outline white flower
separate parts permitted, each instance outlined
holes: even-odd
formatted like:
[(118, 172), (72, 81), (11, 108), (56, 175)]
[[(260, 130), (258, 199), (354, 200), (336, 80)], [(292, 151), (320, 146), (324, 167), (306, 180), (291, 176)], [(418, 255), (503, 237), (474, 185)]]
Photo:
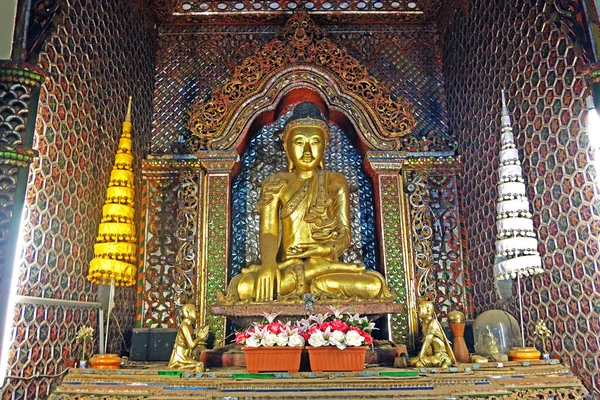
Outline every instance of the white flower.
[(94, 328), (90, 327), (83, 325), (85, 326), (80, 327), (76, 335), (76, 339), (79, 340), (86, 340), (91, 338), (94, 334)]
[(303, 347), (305, 344), (305, 339), (297, 333), (294, 333), (288, 337), (288, 345), (292, 347)]
[(261, 346), (261, 341), (256, 335), (252, 335), (246, 339), (245, 344), (246, 346), (251, 347), (257, 347)]
[(322, 332), (323, 337), (326, 342), (328, 342), (331, 334), (331, 327), (327, 327), (325, 331)]
[(346, 309), (347, 308), (344, 308), (338, 309), (332, 305), (331, 305), (327, 307), (332, 313), (334, 315), (336, 319), (341, 319), (342, 317), (342, 315)]
[(351, 313), (347, 313), (348, 318), (348, 322), (355, 322), (360, 323), (362, 318), (360, 316), (358, 313), (353, 315)]
[(280, 313), (270, 313), (264, 312), (260, 314), (266, 319), (267, 319), (268, 323), (272, 323), (275, 319)]
[(253, 330), (251, 330), (248, 332), (252, 335), (256, 335), (259, 339), (262, 339), (264, 335), (265, 332), (267, 331), (266, 328), (262, 329), (259, 325), (255, 325)]
[(276, 345), (277, 343), (277, 335), (274, 334), (270, 332), (266, 332), (264, 335), (262, 341), (261, 339), (261, 344), (264, 346), (271, 347)]
[(300, 334), (301, 333), (307, 332), (311, 325), (311, 321), (307, 319), (303, 319), (296, 321), (296, 328)]
[(288, 333), (286, 332), (282, 332), (276, 336), (276, 342), (277, 346), (287, 346), (289, 338), (288, 337)]
[(324, 346), (328, 344), (328, 342), (324, 337), (322, 332), (320, 331), (314, 331), (316, 332), (312, 333), (308, 341), (309, 345), (313, 346), (314, 347), (319, 347)]
[(329, 339), (329, 344), (337, 347), (341, 350), (345, 349), (346, 347), (345, 340), (345, 336), (346, 336), (343, 332), (339, 331), (333, 331), (330, 336)]
[(331, 314), (326, 313), (324, 314), (311, 315), (308, 319), (309, 321), (313, 321), (320, 325), (324, 323), (330, 315)]
[(349, 331), (348, 331), (345, 338), (345, 342), (347, 346), (361, 346), (364, 341), (364, 339), (358, 332), (351, 330)]

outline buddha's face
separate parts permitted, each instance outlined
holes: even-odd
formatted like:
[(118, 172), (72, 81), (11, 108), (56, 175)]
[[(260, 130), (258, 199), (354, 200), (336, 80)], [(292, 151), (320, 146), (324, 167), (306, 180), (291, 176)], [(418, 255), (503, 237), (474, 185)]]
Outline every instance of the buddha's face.
[(291, 128), (291, 131), (287, 133), (284, 145), (289, 159), (296, 169), (302, 172), (316, 170), (322, 162), (326, 144), (326, 136), (321, 127), (317, 126), (312, 126), (304, 125)]

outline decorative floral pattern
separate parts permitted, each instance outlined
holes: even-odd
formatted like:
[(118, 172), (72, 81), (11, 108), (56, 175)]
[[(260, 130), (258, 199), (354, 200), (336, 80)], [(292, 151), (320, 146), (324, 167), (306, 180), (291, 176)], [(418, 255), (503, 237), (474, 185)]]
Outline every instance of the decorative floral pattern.
[[(159, 31), (160, 43), (157, 56), (155, 104), (151, 150), (155, 154), (181, 151), (181, 142), (191, 135), (186, 127), (188, 120), (187, 110), (194, 101), (211, 98), (213, 88), (223, 84), (234, 72), (237, 65), (273, 40), (281, 27), (265, 26), (221, 26), (217, 29), (209, 26), (184, 27), (180, 26), (161, 27)], [(373, 26), (333, 25), (324, 27), (330, 39), (340, 47), (345, 47), (350, 55), (366, 66), (371, 74), (391, 90), (392, 95), (410, 98), (414, 107), (417, 124), (411, 135), (402, 139), (404, 148), (408, 151), (448, 150), (455, 147), (454, 139), (448, 136), (447, 119), (440, 60), (441, 46), (436, 30), (430, 26), (401, 26), (381, 25)]]

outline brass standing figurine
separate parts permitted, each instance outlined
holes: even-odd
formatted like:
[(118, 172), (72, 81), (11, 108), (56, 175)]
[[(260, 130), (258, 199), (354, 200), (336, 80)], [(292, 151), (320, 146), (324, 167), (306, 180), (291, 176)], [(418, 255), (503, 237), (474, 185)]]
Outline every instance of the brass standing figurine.
[(421, 301), (418, 305), (418, 316), (421, 321), (422, 326), (423, 342), (422, 347), (419, 354), (410, 360), (410, 365), (414, 367), (449, 367), (457, 362), (450, 343), (444, 333), (441, 325), (434, 315), (434, 306), (432, 302), (426, 301)]
[(267, 177), (262, 186), (260, 199), (257, 205), (260, 213), (260, 224), (259, 239), (262, 264), (249, 266), (231, 280), (225, 298), (220, 299), (221, 304), (232, 304), (238, 302), (265, 302), (274, 300), (299, 299), (306, 293), (314, 293), (318, 298), (351, 299), (388, 299), (392, 297), (383, 276), (375, 271), (367, 271), (363, 265), (340, 262), (339, 258), (350, 245), (351, 239), (348, 183), (343, 175), (323, 169), (323, 159), (330, 128), (315, 103), (306, 102), (297, 105), (285, 126), (282, 139), (289, 166), (287, 172), (279, 172)]
[(183, 320), (176, 336), (171, 357), (169, 362), (168, 367), (172, 369), (194, 369), (199, 372), (204, 372), (204, 363), (193, 358), (191, 353), (199, 347), (206, 347), (207, 339), (210, 327), (206, 326), (200, 329), (196, 338), (193, 337), (194, 330), (193, 326), (196, 321), (196, 313), (194, 304), (186, 304), (182, 307), (182, 311)]

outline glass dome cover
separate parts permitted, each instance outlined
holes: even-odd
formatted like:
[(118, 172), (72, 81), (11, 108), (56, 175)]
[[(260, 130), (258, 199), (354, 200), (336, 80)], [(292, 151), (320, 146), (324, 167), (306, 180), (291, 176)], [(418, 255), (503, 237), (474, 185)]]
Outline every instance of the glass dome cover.
[(516, 319), (507, 312), (500, 310), (490, 310), (483, 313), (476, 318), (473, 327), (475, 346), (475, 350), (478, 355), (488, 357), (497, 354), (507, 354), (512, 347), (516, 347), (520, 345), (520, 329)]

